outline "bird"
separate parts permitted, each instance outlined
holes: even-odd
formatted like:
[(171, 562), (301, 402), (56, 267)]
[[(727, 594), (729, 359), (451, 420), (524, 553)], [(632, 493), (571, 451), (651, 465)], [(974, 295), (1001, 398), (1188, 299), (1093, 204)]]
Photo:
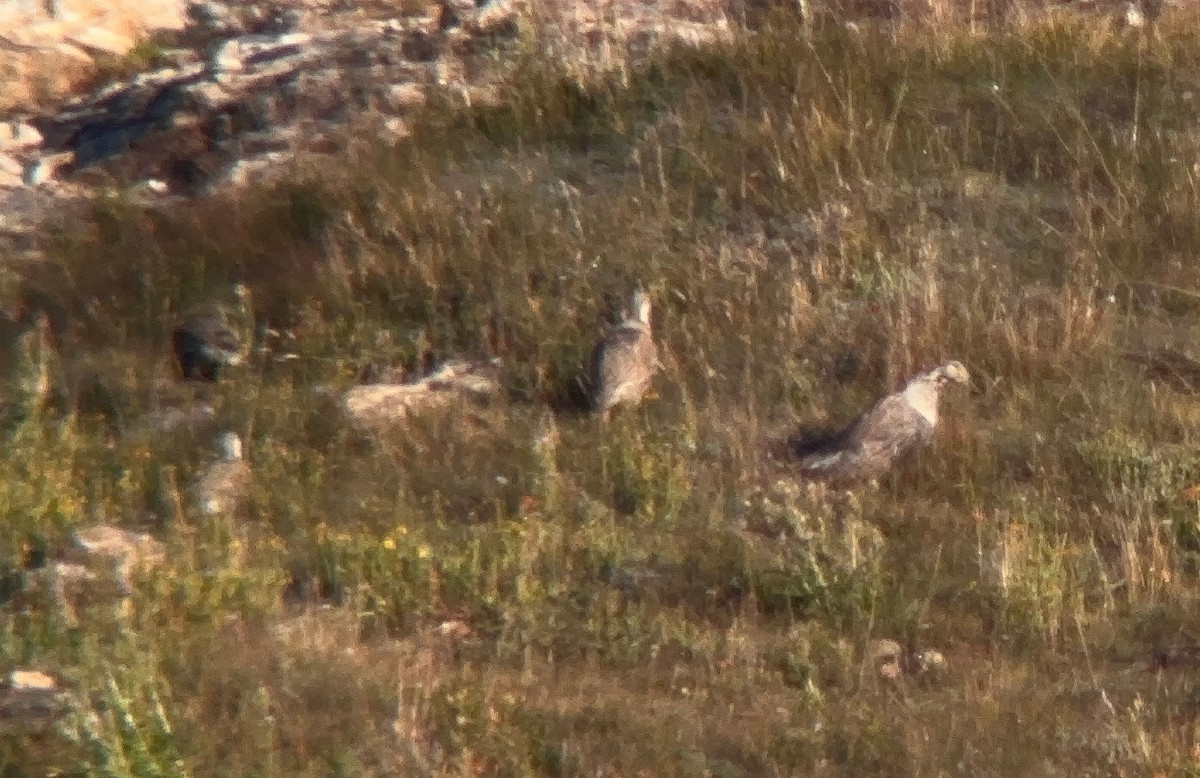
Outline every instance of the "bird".
[(951, 361), (912, 377), (903, 389), (881, 399), (839, 432), (816, 439), (792, 442), (793, 453), (800, 457), (800, 475), (812, 480), (844, 485), (875, 480), (930, 439), (937, 424), (940, 390), (948, 384), (968, 384), (970, 379), (967, 369), (959, 361)]
[(52, 388), (52, 375), (55, 371), (57, 353), (55, 349), (50, 319), (44, 310), (24, 313), (15, 325), (16, 334), (4, 333), (13, 339), (11, 344), (6, 344), (6, 359), (10, 372), (10, 387), (18, 400), (24, 406), (31, 409), (40, 408), (50, 395)]
[(650, 326), (651, 300), (647, 293), (639, 288), (632, 294), (632, 309), (626, 313), (626, 318), (596, 344), (592, 352), (591, 371), (594, 410), (599, 413), (602, 421), (607, 421), (613, 408), (622, 404), (635, 405), (641, 400), (661, 366)]
[(244, 459), (241, 438), (235, 433), (227, 431), (218, 436), (217, 445), (219, 456), (198, 476), (191, 489), (191, 495), (196, 509), (205, 516), (215, 516), (232, 511), (242, 499), (247, 489), (250, 476), (249, 464)]
[[(222, 367), (240, 365), (246, 357), (246, 350), (239, 335), (229, 317), (220, 306), (209, 304), (194, 309), (173, 329), (172, 340), (174, 352), (184, 379), (194, 379), (212, 382), (218, 381)], [(248, 295), (246, 288), (240, 284), (234, 287), (239, 309), (244, 312)]]

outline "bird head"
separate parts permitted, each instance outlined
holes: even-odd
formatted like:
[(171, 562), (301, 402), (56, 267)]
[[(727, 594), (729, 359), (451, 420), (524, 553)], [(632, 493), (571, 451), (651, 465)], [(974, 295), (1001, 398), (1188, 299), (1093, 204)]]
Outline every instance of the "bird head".
[(944, 385), (948, 383), (956, 383), (964, 385), (968, 384), (970, 380), (969, 372), (961, 362), (955, 360), (947, 363), (937, 368), (933, 372), (933, 376), (939, 385)]
[(643, 288), (639, 288), (634, 291), (631, 300), (631, 313), (638, 322), (644, 325), (649, 325), (651, 312), (651, 300), (649, 295)]
[(241, 460), (243, 455), (242, 446), (242, 442), (239, 436), (233, 432), (223, 432), (218, 439), (218, 448), (221, 458), (226, 461), (237, 461)]

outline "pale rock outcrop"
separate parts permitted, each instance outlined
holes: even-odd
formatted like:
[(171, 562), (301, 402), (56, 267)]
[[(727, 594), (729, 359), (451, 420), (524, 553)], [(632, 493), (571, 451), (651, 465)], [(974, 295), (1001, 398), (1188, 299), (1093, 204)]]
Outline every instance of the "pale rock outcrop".
[(37, 733), (45, 730), (69, 710), (71, 703), (71, 694), (63, 689), (51, 675), (37, 670), (19, 669), (10, 671), (0, 682), (0, 734), (25, 733)]
[(406, 136), (432, 88), (459, 95), (467, 105), (484, 105), (497, 100), (495, 59), (488, 57), (524, 23), (539, 26), (552, 55), (582, 66), (586, 75), (617, 67), (663, 43), (708, 43), (729, 35), (729, 0), (614, 1), (597, 4), (544, 3), (533, 0), (436, 0), (404, 16), (403, 6), (392, 9), (393, 18), (380, 18), (383, 9), (334, 6), (308, 0), (288, 4), (203, 0), (119, 0), (97, 5), (88, 0), (60, 0), (51, 4), (0, 2), (0, 83), (8, 51), (19, 53), (21, 73), (41, 67), (58, 75), (72, 62), (89, 71), (96, 56), (121, 57), (140, 41), (146, 41), (147, 71), (108, 83), (35, 114), (21, 107), (34, 104), (30, 96), (13, 100), (9, 111), (0, 111), (8, 129), (0, 130), (0, 253), (37, 258), (39, 234), (47, 222), (70, 222), (85, 207), (92, 186), (130, 185), (133, 199), (159, 205), (181, 196), (202, 196), (281, 177), (300, 167), (316, 165), (367, 130), (392, 140)]
[(26, 573), (23, 590), (27, 595), (46, 598), (70, 624), (77, 623), (79, 610), (100, 606), (115, 605), (124, 612), (134, 589), (134, 577), (137, 572), (152, 569), (165, 562), (165, 546), (148, 534), (134, 532), (110, 525), (100, 524), (77, 530), (73, 537), (73, 543), (59, 558)]
[(473, 362), (455, 359), (447, 361), (433, 373), (412, 382), (395, 384), (383, 383), (368, 384), (352, 387), (342, 398), (342, 407), (348, 419), (361, 429), (372, 429), (388, 426), (425, 412), (446, 407), (465, 398), (487, 398), (500, 392), (500, 361), (496, 359), (482, 362)]
[(78, 563), (94, 571), (101, 571), (107, 566), (126, 590), (132, 589), (132, 575), (136, 570), (153, 568), (165, 561), (165, 549), (162, 543), (148, 534), (135, 532), (110, 525), (96, 525), (75, 531), (73, 548), (66, 554), (66, 561)]

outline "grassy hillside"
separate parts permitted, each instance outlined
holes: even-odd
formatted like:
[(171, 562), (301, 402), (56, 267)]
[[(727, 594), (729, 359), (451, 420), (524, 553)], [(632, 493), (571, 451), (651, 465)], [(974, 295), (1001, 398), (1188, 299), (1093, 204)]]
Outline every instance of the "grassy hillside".
[[(553, 59), (531, 31), (508, 60), (497, 106), (465, 108), (447, 94), (398, 147), (357, 138), (335, 169), (299, 169), (289, 183), (241, 197), (148, 211), (117, 196), (98, 198), (87, 221), (47, 239), (49, 263), (10, 282), (10, 297), (50, 305), (65, 392), (43, 412), (14, 403), (0, 473), (0, 553), (16, 582), (26, 567), (63, 551), (73, 530), (100, 520), (150, 532), (167, 543), (167, 563), (142, 575), (127, 607), (82, 607), (74, 617), (22, 594), (7, 601), (0, 641), (4, 667), (39, 667), (67, 679), (81, 703), (56, 736), (0, 738), (9, 775), (641, 775), (1175, 775), (1200, 773), (1198, 713), (1200, 511), (1187, 488), (1200, 481), (1200, 401), (1178, 374), (1200, 328), (1200, 28), (1195, 17), (1167, 18), (1155, 36), (1119, 33), (1099, 19), (1066, 17), (987, 32), (912, 24), (887, 32), (823, 22), (807, 30), (782, 11), (717, 48), (670, 51), (616, 75)], [(809, 492), (763, 455), (766, 441), (800, 423), (842, 421), (912, 373), (952, 357), (973, 371), (971, 391), (949, 394), (935, 444), (912, 465), (857, 497)], [(454, 356), (501, 357), (507, 397), (367, 437), (349, 430), (316, 386), (348, 386), (370, 362), (418, 368)], [(609, 311), (639, 281), (651, 291), (664, 363), (655, 397), (606, 428), (575, 410), (577, 374)], [(256, 320), (291, 334), (295, 361), (258, 359), (212, 390), (177, 385), (168, 356), (168, 324), (187, 306), (226, 295), (234, 281), (250, 286)], [(215, 403), (219, 428), (241, 432), (254, 470), (253, 495), (239, 516), (207, 521), (189, 510), (183, 490), (210, 450), (213, 435), (132, 436), (143, 414), (194, 394)], [(879, 638), (946, 657), (944, 672), (880, 678), (871, 655)]]

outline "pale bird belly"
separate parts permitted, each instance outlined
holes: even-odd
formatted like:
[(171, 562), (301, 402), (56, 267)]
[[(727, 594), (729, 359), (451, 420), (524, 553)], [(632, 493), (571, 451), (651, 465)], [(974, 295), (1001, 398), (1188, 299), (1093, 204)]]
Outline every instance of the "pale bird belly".
[(938, 400), (936, 392), (924, 387), (911, 387), (904, 392), (904, 397), (907, 404), (928, 421), (931, 426), (936, 426), (938, 418)]

